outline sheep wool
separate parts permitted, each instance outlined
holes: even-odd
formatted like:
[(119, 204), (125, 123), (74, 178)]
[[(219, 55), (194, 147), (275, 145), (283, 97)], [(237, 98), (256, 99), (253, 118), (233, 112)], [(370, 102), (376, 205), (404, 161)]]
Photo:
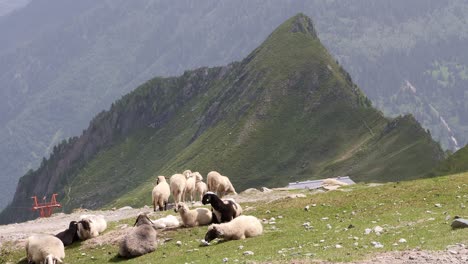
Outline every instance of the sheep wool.
[(259, 219), (253, 216), (242, 215), (234, 219), (230, 222), (221, 224), (213, 224), (208, 227), (208, 231), (205, 236), (205, 241), (209, 242), (216, 238), (221, 238), (226, 241), (231, 240), (238, 240), (261, 235), (263, 232), (263, 227)]
[(171, 215), (167, 215), (166, 217), (160, 218), (156, 220), (152, 221), (154, 227), (159, 229), (166, 228), (178, 227), (180, 226), (180, 222), (179, 221), (175, 216)]
[(107, 228), (107, 223), (103, 215), (82, 215), (81, 217), (80, 215), (80, 220), (78, 223), (78, 236), (81, 240), (85, 240), (87, 239), (96, 237), (101, 233)]
[(211, 191), (217, 193), (217, 195), (221, 198), (225, 195), (230, 193), (237, 194), (235, 190), (228, 177), (224, 176), (223, 176), (219, 173), (215, 171), (212, 171), (208, 173), (207, 178), (207, 183), (208, 191)]
[(152, 252), (156, 249), (157, 239), (157, 233), (152, 221), (148, 218), (147, 214), (139, 214), (133, 227), (130, 231), (121, 241), (119, 247), (119, 256), (127, 258), (135, 257), (143, 255)]
[[(194, 193), (195, 193), (196, 182), (195, 175), (192, 173), (186, 175), (186, 179), (185, 194), (190, 200), (190, 202), (193, 202)], [(187, 198), (186, 201), (188, 200)]]
[(184, 224), (184, 226), (188, 227), (192, 227), (211, 224), (212, 219), (212, 213), (209, 209), (205, 208), (198, 208), (191, 210), (190, 211), (187, 205), (183, 203), (180, 203), (176, 205), (175, 211), (180, 213), (180, 215)]
[(156, 207), (158, 206), (160, 211), (167, 210), (167, 205), (170, 194), (170, 188), (165, 178), (165, 176), (158, 176), (157, 185), (153, 188), (152, 195), (152, 200), (154, 211), (156, 211)]
[(175, 174), (171, 176), (170, 181), (170, 189), (172, 193), (175, 203), (183, 202), (185, 197), (186, 175), (185, 177), (183, 174)]
[(44, 235), (35, 235), (28, 237), (26, 244), (26, 251), (28, 263), (34, 263), (38, 264), (42, 263), (47, 264), (62, 263), (65, 256), (64, 246), (61, 240), (55, 236), (43, 234)]

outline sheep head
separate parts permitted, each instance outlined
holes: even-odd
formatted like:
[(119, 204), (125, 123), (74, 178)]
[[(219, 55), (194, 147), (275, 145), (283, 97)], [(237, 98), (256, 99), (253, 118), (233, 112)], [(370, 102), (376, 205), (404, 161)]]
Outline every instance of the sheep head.
[(205, 236), (204, 240), (208, 242), (209, 242), (215, 239), (223, 236), (223, 232), (217, 227), (219, 225), (215, 224), (212, 224), (214, 225), (209, 226), (208, 231)]
[(209, 204), (211, 201), (213, 195), (217, 195), (215, 193), (211, 192), (206, 192), (202, 199), (202, 204)]
[(147, 224), (152, 225), (153, 223), (149, 217), (148, 218), (148, 213), (139, 213), (135, 222), (134, 226), (139, 226), (145, 224)]
[(162, 182), (166, 182), (166, 180), (165, 176), (159, 176), (158, 175), (156, 184), (158, 184)]

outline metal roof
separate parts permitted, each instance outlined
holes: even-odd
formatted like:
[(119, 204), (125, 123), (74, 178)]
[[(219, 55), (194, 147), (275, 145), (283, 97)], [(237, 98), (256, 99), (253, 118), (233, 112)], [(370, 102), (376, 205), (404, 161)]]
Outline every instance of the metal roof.
[[(319, 188), (323, 185), (323, 181), (326, 180), (326, 179), (321, 179), (317, 180), (301, 181), (290, 183), (288, 184), (288, 188), (293, 189), (315, 189)], [(349, 185), (355, 184), (355, 182), (348, 176), (339, 176), (341, 177), (330, 178), (326, 178), (329, 179), (334, 179), (348, 184)]]

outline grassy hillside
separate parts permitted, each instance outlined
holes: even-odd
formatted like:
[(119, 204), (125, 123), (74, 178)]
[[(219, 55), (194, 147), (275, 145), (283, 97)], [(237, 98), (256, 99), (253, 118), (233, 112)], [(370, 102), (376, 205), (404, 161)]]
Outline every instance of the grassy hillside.
[(38, 170), (21, 178), (13, 203), (0, 217), (15, 215), (11, 210), (29, 204), (30, 193), (44, 193), (59, 192), (67, 212), (76, 207), (94, 208), (119, 205), (142, 205), (148, 202), (150, 191), (157, 175), (170, 176), (187, 168), (205, 174), (214, 169), (228, 176), (238, 190), (263, 186), (283, 186), (292, 181), (349, 174), (356, 181), (391, 181), (412, 179), (424, 176), (443, 156), (441, 149), (410, 115), (389, 120), (371, 106), (370, 102), (322, 45), (309, 18), (300, 14), (284, 22), (256, 49), (242, 61), (223, 67), (188, 71), (178, 78), (157, 78), (146, 83), (114, 104), (111, 109), (98, 115), (81, 137), (55, 152)]
[[(223, 243), (214, 243), (207, 247), (201, 247), (199, 242), (205, 234), (208, 227), (186, 228), (170, 231), (160, 231), (158, 236), (161, 241), (155, 252), (141, 257), (125, 261), (127, 263), (153, 262), (157, 259), (169, 263), (221, 263), (224, 258), (228, 258), (230, 262), (266, 262), (285, 263), (293, 260), (314, 261), (320, 260), (336, 262), (368, 259), (370, 254), (392, 251), (400, 251), (418, 248), (422, 250), (445, 250), (448, 245), (467, 242), (468, 229), (451, 230), (450, 225), (454, 215), (467, 217), (468, 213), (465, 206), (468, 202), (468, 174), (461, 174), (428, 179), (386, 184), (375, 187), (363, 184), (346, 187), (341, 191), (314, 194), (308, 191), (301, 191), (307, 197), (294, 199), (287, 198), (268, 203), (251, 202), (242, 204), (246, 214), (254, 215), (261, 219), (268, 219), (276, 224), (264, 223), (264, 232), (262, 236), (241, 241), (231, 241)], [(87, 263), (91, 260), (96, 263), (118, 262), (123, 260), (116, 257), (118, 249), (117, 244), (105, 244), (97, 246), (85, 246), (79, 243), (66, 250), (66, 263)], [(133, 224), (134, 216), (129, 216), (128, 220), (112, 223), (103, 236), (112, 237), (121, 232), (119, 224)], [(8, 250), (6, 246), (2, 254), (4, 261), (17, 261), (24, 257), (24, 251)], [(375, 232), (365, 235), (365, 229), (377, 227), (381, 226), (384, 230), (379, 236)], [(384, 248), (375, 248), (370, 242), (381, 242)], [(254, 251), (254, 256), (243, 256), (244, 251)], [(303, 224), (309, 222), (312, 228), (306, 229)], [(306, 205), (310, 205), (310, 211), (303, 210)], [(182, 241), (181, 247), (176, 245), (176, 241)], [(403, 237), (408, 243), (398, 242)], [(162, 216), (159, 212), (153, 219)]]
[(451, 155), (445, 160), (440, 163), (430, 174), (431, 175), (443, 175), (459, 173), (468, 171), (468, 146), (465, 146), (456, 152), (452, 155)]

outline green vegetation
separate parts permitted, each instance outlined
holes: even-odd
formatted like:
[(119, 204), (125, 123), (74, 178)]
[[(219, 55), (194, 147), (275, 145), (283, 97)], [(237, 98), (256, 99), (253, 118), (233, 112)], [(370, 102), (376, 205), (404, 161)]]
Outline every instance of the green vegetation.
[[(454, 215), (467, 216), (465, 205), (468, 201), (468, 173), (461, 174), (428, 179), (386, 184), (374, 187), (362, 184), (345, 187), (342, 191), (312, 194), (308, 191), (298, 191), (308, 195), (304, 198), (291, 199), (287, 198), (268, 203), (257, 203), (253, 202), (242, 204), (244, 208), (251, 208), (244, 213), (254, 215), (261, 219), (275, 218), (275, 224), (264, 224), (264, 232), (262, 236), (241, 241), (231, 241), (223, 243), (214, 243), (207, 247), (200, 247), (200, 239), (204, 238), (206, 227), (186, 228), (170, 231), (160, 232), (158, 236), (160, 240), (173, 239), (158, 245), (156, 252), (124, 262), (129, 263), (144, 263), (159, 260), (169, 263), (221, 263), (223, 258), (228, 258), (231, 263), (237, 259), (240, 263), (252, 261), (265, 262), (277, 261), (284, 262), (295, 260), (355, 261), (367, 258), (370, 254), (388, 251), (413, 249), (418, 248), (425, 250), (444, 250), (446, 246), (458, 243), (467, 243), (468, 229), (451, 230), (450, 225)], [(91, 260), (96, 263), (118, 262), (123, 260), (116, 257), (117, 245), (107, 244), (86, 248), (78, 244), (66, 250), (66, 263), (87, 263)], [(24, 250), (12, 251), (5, 249), (2, 255), (5, 261), (17, 261), (24, 257)], [(373, 232), (368, 235), (363, 234), (366, 228), (373, 228), (380, 225), (384, 230), (380, 236)], [(133, 224), (134, 217), (112, 225), (104, 234), (118, 229), (118, 224)], [(379, 242), (385, 246), (379, 249), (372, 246), (371, 241)], [(254, 256), (244, 256), (243, 251), (254, 251)], [(308, 221), (313, 228), (307, 229), (302, 225)], [(408, 243), (397, 243), (402, 238), (406, 239)], [(306, 205), (311, 206), (309, 211), (303, 210)], [(175, 241), (182, 241), (182, 246), (177, 246)], [(339, 244), (343, 248), (335, 248)], [(434, 205), (440, 204), (441, 208)]]
[(126, 205), (139, 206), (150, 203), (150, 193), (157, 175), (170, 176), (187, 168), (205, 174), (214, 169), (229, 177), (238, 190), (263, 186), (271, 187), (284, 186), (290, 181), (348, 175), (357, 181), (395, 181), (422, 178), (443, 156), (443, 152), (412, 116), (405, 116), (389, 120), (371, 106), (370, 102), (321, 44), (310, 19), (300, 14), (288, 20), (276, 29), (265, 42), (242, 61), (223, 67), (188, 71), (178, 78), (154, 78), (112, 105), (111, 110), (98, 114), (80, 138), (59, 149), (63, 153), (56, 153), (36, 171), (22, 178), (13, 205), (1, 214), (0, 218), (15, 214), (13, 208), (28, 204), (30, 193), (44, 193), (51, 189), (60, 191), (67, 212), (77, 207), (89, 208), (110, 207)]
[(431, 175), (443, 175), (459, 173), (468, 171), (468, 146), (465, 146), (465, 147), (459, 150), (440, 163), (430, 174)]

